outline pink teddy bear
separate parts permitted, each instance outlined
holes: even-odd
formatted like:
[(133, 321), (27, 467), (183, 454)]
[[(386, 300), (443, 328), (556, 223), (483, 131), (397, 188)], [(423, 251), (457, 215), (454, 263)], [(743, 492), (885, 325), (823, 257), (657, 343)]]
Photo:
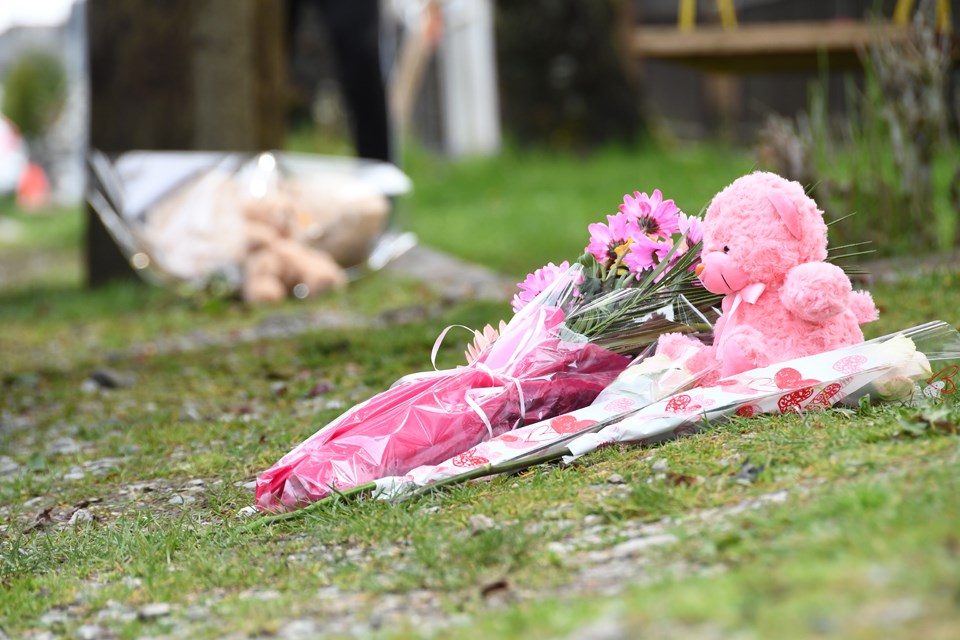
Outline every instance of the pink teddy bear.
[[(697, 276), (709, 291), (724, 295), (721, 315), (715, 326), (713, 347), (706, 347), (690, 366), (697, 372), (718, 363), (721, 377), (726, 377), (755, 368), (863, 342), (860, 325), (876, 319), (879, 314), (869, 293), (852, 290), (851, 282), (840, 267), (826, 262), (827, 228), (814, 200), (808, 197), (800, 184), (767, 172), (756, 172), (739, 178), (714, 197), (705, 215), (701, 264), (697, 266)], [(693, 340), (677, 333), (662, 336), (658, 351), (669, 355), (684, 348)]]

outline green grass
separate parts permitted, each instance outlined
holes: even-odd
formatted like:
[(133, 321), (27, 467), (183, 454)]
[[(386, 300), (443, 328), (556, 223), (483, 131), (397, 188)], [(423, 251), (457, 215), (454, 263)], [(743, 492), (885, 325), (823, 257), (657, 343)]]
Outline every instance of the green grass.
[(388, 277), (369, 277), (355, 282), (347, 289), (305, 302), (291, 300), (275, 306), (251, 307), (227, 300), (199, 295), (184, 298), (173, 292), (122, 281), (92, 292), (68, 285), (25, 288), (0, 293), (0, 348), (4, 353), (0, 375), (11, 374), (38, 366), (57, 367), (86, 366), (107, 356), (118, 357), (132, 350), (147, 351), (187, 335), (192, 343), (202, 343), (205, 338), (226, 340), (244, 330), (292, 321), (311, 314), (340, 313), (361, 317), (419, 305), (429, 307), (440, 303), (435, 294), (421, 284)]
[[(82, 219), (78, 207), (55, 207), (38, 213), (25, 213), (17, 208), (12, 197), (0, 197), (0, 290), (3, 294), (41, 287), (65, 287), (76, 290), (81, 281), (79, 244), (82, 233)], [(0, 307), (5, 306), (5, 302), (0, 299)]]
[(27, 247), (32, 250), (43, 249), (75, 249), (81, 233), (81, 218), (76, 207), (70, 206), (55, 206), (38, 213), (26, 213), (20, 210), (12, 197), (0, 197), (0, 218), (16, 221), (20, 236), (7, 242), (0, 241), (0, 249), (11, 250), (18, 247)]
[[(430, 368), (429, 354), (439, 330), (450, 323), (478, 327), (508, 313), (508, 303), (448, 302), (421, 284), (377, 275), (326, 297), (262, 309), (124, 284), (88, 293), (67, 281), (22, 282), (0, 292), (0, 453), (20, 468), (0, 478), (0, 627), (11, 639), (42, 631), (74, 638), (82, 625), (98, 624), (121, 638), (156, 636), (203, 638), (275, 635), (289, 619), (314, 619), (325, 636), (349, 635), (351, 623), (371, 623), (357, 632), (390, 638), (419, 638), (431, 633), (415, 620), (384, 610), (419, 611), (412, 603), (426, 593), (434, 615), (457, 628), (435, 631), (434, 637), (581, 638), (611, 627), (627, 637), (949, 637), (960, 624), (960, 505), (957, 501), (960, 411), (953, 395), (939, 427), (929, 427), (922, 409), (877, 406), (848, 411), (736, 420), (716, 430), (649, 448), (611, 447), (587, 456), (571, 467), (547, 466), (399, 503), (334, 501), (291, 521), (247, 532), (236, 512), (252, 502), (252, 491), (242, 486), (338, 413), (413, 371)], [(585, 244), (585, 224), (613, 211), (624, 192), (659, 186), (693, 212), (719, 187), (751, 167), (742, 153), (709, 148), (670, 151), (612, 150), (591, 159), (510, 152), (502, 159), (447, 165), (425, 156), (411, 157), (407, 167), (417, 185), (402, 218), (425, 242), (518, 276), (545, 261), (572, 258)], [(936, 318), (960, 325), (960, 275), (946, 270), (915, 279), (872, 286), (882, 320), (867, 327), (870, 338)], [(287, 337), (236, 339), (242, 332), (327, 312), (352, 313), (363, 319), (418, 306), (429, 310), (414, 321), (357, 330), (319, 328)], [(76, 251), (79, 212), (35, 218), (14, 214), (34, 229), (17, 250)], [(605, 562), (606, 580), (595, 581), (592, 560), (647, 530), (675, 541)], [(118, 389), (91, 391), (83, 384), (93, 369), (107, 367), (131, 383)], [(439, 348), (438, 367), (461, 363), (462, 346), (451, 336)], [(745, 460), (764, 468), (753, 483), (739, 484), (734, 477)], [(66, 520), (82, 504), (97, 520), (73, 528)], [(169, 602), (170, 615), (139, 617), (143, 605)], [(471, 516), (490, 516), (495, 527), (471, 529)], [(183, 336), (197, 337), (187, 350), (172, 349)], [(626, 479), (622, 486), (606, 482), (615, 473)]]
[(587, 157), (545, 152), (507, 152), (503, 157), (474, 159), (453, 165), (417, 152), (409, 154), (406, 169), (415, 178), (415, 190), (400, 217), (400, 223), (416, 232), (423, 242), (520, 277), (550, 261), (575, 260), (582, 252), (589, 239), (587, 224), (606, 221), (606, 216), (615, 214), (625, 194), (660, 189), (666, 198), (673, 198), (684, 211), (695, 214), (701, 212), (715, 193), (754, 166), (749, 154), (733, 149), (707, 145), (665, 151), (651, 147), (615, 148)]

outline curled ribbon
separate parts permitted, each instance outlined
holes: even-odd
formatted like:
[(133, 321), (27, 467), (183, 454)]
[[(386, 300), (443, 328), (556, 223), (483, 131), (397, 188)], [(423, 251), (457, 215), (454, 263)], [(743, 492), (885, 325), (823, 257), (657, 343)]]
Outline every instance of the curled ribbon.
[[(481, 358), (469, 364), (465, 368), (473, 368), (490, 376), (492, 386), (504, 386), (512, 383), (517, 390), (520, 413), (518, 424), (522, 422), (526, 410), (524, 393), (520, 379), (507, 373), (536, 343), (537, 338), (548, 336), (552, 330), (562, 322), (563, 314), (558, 308), (542, 307), (535, 312), (516, 317), (498, 339)], [(438, 335), (431, 352), (431, 360), (434, 370), (430, 372), (421, 372), (402, 377), (392, 386), (397, 386), (413, 380), (445, 375), (455, 370), (442, 370), (437, 368), (436, 359), (440, 348), (448, 333), (455, 328), (462, 328), (473, 334), (473, 330), (463, 325), (449, 325)], [(464, 400), (483, 422), (491, 438), (494, 437), (492, 423), (472, 392), (480, 391), (476, 389), (465, 392)]]
[[(520, 409), (520, 419), (517, 423), (522, 422), (525, 411), (525, 399), (521, 383), (519, 379), (504, 373), (496, 373), (482, 363), (475, 363), (474, 366), (478, 369), (490, 375), (494, 384), (503, 379), (514, 384), (517, 389)], [(491, 422), (477, 401), (468, 392), (465, 396), (465, 400), (470, 407), (480, 418), (486, 427), (491, 438), (495, 437), (494, 435)]]
[(767, 286), (763, 283), (754, 283), (745, 287), (736, 293), (729, 311), (724, 312), (724, 320), (721, 332), (715, 335), (716, 350), (718, 359), (722, 359), (723, 355), (723, 347), (732, 330), (736, 327), (738, 323), (737, 312), (743, 301), (754, 305)]

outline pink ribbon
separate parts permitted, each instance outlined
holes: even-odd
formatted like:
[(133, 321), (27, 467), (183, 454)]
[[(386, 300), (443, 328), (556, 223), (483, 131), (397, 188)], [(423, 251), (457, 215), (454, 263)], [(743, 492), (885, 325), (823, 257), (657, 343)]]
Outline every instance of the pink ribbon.
[(738, 325), (737, 312), (742, 302), (750, 304), (755, 304), (764, 291), (767, 286), (763, 283), (754, 283), (744, 287), (735, 294), (729, 311), (724, 311), (722, 318), (723, 322), (717, 324), (719, 325), (715, 334), (715, 343), (718, 360), (722, 360), (723, 354), (723, 347), (731, 331)]

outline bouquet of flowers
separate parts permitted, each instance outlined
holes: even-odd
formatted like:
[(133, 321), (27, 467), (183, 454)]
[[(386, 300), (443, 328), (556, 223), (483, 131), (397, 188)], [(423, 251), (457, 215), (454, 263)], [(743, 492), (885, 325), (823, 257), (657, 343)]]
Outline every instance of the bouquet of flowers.
[(590, 405), (559, 416), (501, 434), (439, 464), (417, 467), (402, 477), (390, 476), (375, 480), (376, 495), (381, 498), (394, 498), (425, 490), (531, 465), (541, 452), (590, 432), (595, 432), (637, 413), (658, 400), (672, 395), (703, 379), (708, 371), (690, 372), (687, 362), (698, 354), (698, 350), (690, 348), (672, 358), (658, 353), (635, 359)]
[[(672, 200), (665, 200), (658, 189), (650, 195), (638, 192), (625, 196), (617, 214), (607, 217), (607, 223), (588, 224), (589, 243), (577, 263), (582, 269), (564, 327), (567, 332), (585, 336), (592, 342), (610, 350), (635, 356), (654, 343), (663, 332), (665, 324), (677, 324), (680, 330), (686, 329), (702, 339), (709, 339), (712, 328), (707, 319), (716, 317), (712, 308), (720, 298), (702, 287), (693, 272), (699, 261), (702, 238), (702, 224), (700, 218), (683, 213)], [(570, 265), (565, 261), (558, 265), (551, 263), (527, 276), (513, 300), (513, 308), (517, 312), (549, 284), (568, 271)], [(687, 312), (691, 306), (701, 313), (700, 321), (688, 326), (683, 322), (674, 322), (674, 314), (679, 310)]]
[[(708, 316), (715, 297), (697, 284), (693, 270), (699, 259), (700, 235), (699, 219), (684, 214), (657, 190), (651, 195), (637, 192), (625, 197), (618, 213), (590, 227), (590, 241), (578, 264), (549, 264), (526, 277), (513, 301), (515, 314), (509, 323), (475, 332), (464, 367), (407, 375), (388, 390), (351, 409), (299, 445), (258, 478), (256, 495), (259, 508), (270, 511), (287, 510), (391, 476), (401, 475), (421, 465), (436, 464), (506, 432), (585, 407), (624, 370), (632, 358), (651, 346), (663, 332), (681, 332), (706, 339), (711, 329)], [(444, 330), (434, 348), (434, 357), (445, 334)]]

